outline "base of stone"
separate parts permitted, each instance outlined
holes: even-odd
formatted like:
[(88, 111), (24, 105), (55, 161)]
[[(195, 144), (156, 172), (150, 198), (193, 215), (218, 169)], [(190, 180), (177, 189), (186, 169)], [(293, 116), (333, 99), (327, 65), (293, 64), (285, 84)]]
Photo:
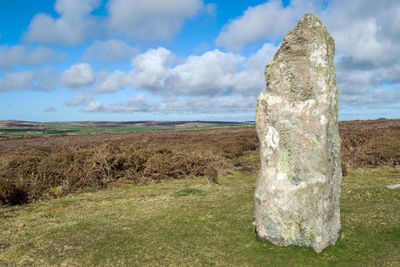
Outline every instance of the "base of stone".
[(274, 245), (284, 247), (291, 246), (291, 245), (303, 247), (308, 247), (312, 248), (315, 252), (320, 253), (326, 248), (331, 245), (335, 244), (339, 236), (339, 234), (333, 239), (329, 242), (324, 244), (321, 243), (317, 244), (308, 244), (294, 243), (290, 243), (286, 241), (282, 238), (271, 237), (265, 236), (260, 236), (258, 233), (256, 228), (255, 227), (255, 232), (258, 240), (261, 241), (267, 241), (273, 244)]

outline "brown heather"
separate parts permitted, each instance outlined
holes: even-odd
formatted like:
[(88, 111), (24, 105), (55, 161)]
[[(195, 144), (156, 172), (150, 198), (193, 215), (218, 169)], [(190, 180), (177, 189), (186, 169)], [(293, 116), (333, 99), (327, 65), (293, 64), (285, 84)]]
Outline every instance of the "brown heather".
[[(17, 205), (40, 199), (57, 197), (77, 192), (96, 190), (123, 183), (144, 184), (170, 179), (184, 179), (199, 176), (209, 176), (210, 182), (217, 182), (217, 176), (226, 174), (234, 170), (245, 172), (259, 167), (254, 165), (257, 160), (250, 162), (231, 162), (244, 154), (251, 154), (258, 158), (258, 140), (254, 127), (228, 127), (205, 130), (136, 132), (117, 134), (62, 136), (0, 140), (0, 203), (8, 205)], [(400, 119), (392, 120), (381, 119), (377, 120), (341, 122), (339, 126), (342, 146), (342, 160), (345, 166), (353, 169), (359, 167), (395, 166), (400, 164)]]
[[(86, 136), (34, 138), (22, 140), (5, 140), (9, 146), (12, 141), (22, 146), (15, 146), (15, 150), (0, 155), (0, 203), (13, 205), (21, 204), (43, 198), (57, 197), (76, 192), (101, 189), (116, 183), (144, 184), (169, 179), (177, 179), (208, 175), (212, 181), (217, 182), (218, 173), (225, 174), (230, 168), (226, 159), (232, 159), (241, 156), (244, 152), (257, 149), (257, 141), (253, 128), (240, 127), (208, 130), (150, 132), (145, 135), (138, 133), (111, 136), (103, 135), (103, 143), (98, 142), (99, 135), (94, 136), (92, 143)], [(56, 138), (59, 143), (48, 146), (48, 142), (54, 142)]]

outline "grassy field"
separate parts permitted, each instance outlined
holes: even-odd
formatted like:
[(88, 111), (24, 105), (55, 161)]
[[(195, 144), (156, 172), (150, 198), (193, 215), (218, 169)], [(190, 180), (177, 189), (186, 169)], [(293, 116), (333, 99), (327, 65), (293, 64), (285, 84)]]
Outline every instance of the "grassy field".
[(155, 121), (135, 122), (58, 122), (42, 123), (19, 121), (0, 121), (0, 139), (9, 138), (35, 137), (42, 136), (65, 135), (99, 134), (110, 133), (146, 131), (163, 130), (182, 130), (205, 129), (230, 126), (242, 126), (251, 125), (251, 123), (229, 122), (209, 122), (193, 121), (183, 122), (179, 121), (175, 122), (159, 122)]
[[(386, 168), (349, 170), (343, 182), (341, 203), (342, 229), (338, 243), (318, 254), (311, 249), (298, 247), (278, 247), (266, 242), (257, 241), (252, 224), (253, 218), (253, 196), (256, 175), (245, 175), (236, 172), (220, 178), (220, 185), (209, 184), (206, 178), (169, 181), (145, 186), (122, 185), (102, 191), (72, 195), (58, 199), (37, 202), (27, 205), (0, 208), (0, 266), (26, 265), (43, 266), (142, 266), (166, 265), (197, 266), (203, 265), (246, 266), (286, 265), (321, 266), (331, 265), (346, 266), (400, 266), (400, 189), (395, 190), (387, 189), (386, 185), (400, 183), (400, 168)], [(250, 155), (250, 160), (258, 160), (254, 155)]]

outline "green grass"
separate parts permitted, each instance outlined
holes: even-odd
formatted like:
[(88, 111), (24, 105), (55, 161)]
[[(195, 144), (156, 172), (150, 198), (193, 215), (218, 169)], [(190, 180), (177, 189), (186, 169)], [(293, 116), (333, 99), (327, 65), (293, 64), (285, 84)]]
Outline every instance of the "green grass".
[(0, 207), (0, 266), (30, 265), (37, 266), (141, 266), (177, 265), (190, 266), (212, 265), (235, 266), (331, 266), (400, 266), (400, 190), (387, 190), (386, 185), (400, 183), (400, 175), (387, 168), (349, 170), (349, 175), (344, 177), (341, 202), (342, 230), (337, 244), (326, 249), (320, 254), (315, 253), (312, 249), (292, 246), (280, 247), (256, 240), (253, 225), (253, 196), (256, 177), (235, 173), (230, 176), (219, 178), (221, 185), (208, 184), (206, 178), (172, 181), (144, 186), (123, 186), (98, 192), (78, 194), (47, 201), (43, 201), (17, 207)]
[(194, 188), (185, 188), (187, 189), (183, 189), (176, 192), (175, 193), (176, 196), (181, 197), (192, 195), (201, 194), (205, 192), (205, 191)]

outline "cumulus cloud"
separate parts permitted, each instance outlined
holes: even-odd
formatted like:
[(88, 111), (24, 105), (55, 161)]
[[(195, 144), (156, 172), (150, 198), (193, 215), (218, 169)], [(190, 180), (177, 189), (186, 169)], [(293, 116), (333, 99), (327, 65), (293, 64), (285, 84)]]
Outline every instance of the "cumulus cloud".
[(134, 84), (131, 77), (122, 71), (117, 70), (112, 73), (104, 72), (102, 72), (97, 75), (95, 88), (95, 92), (100, 93), (106, 93), (118, 91), (124, 88)]
[(36, 14), (32, 20), (27, 31), (24, 36), (24, 39), (31, 42), (35, 42), (50, 43), (68, 45), (75, 45), (88, 39), (93, 33), (97, 31), (96, 27), (100, 22), (90, 15), (91, 11), (98, 7), (101, 1), (99, 0), (56, 0), (54, 8), (59, 15), (59, 17), (55, 18), (48, 14), (42, 13)]
[(78, 87), (91, 85), (95, 80), (94, 72), (93, 71), (90, 65), (86, 63), (78, 63), (73, 65), (67, 70), (66, 70), (62, 73), (61, 82), (64, 85), (70, 87)]
[(161, 94), (190, 95), (195, 94), (215, 94), (228, 87), (233, 75), (238, 68), (238, 64), (245, 59), (241, 56), (230, 53), (225, 53), (218, 50), (209, 51), (200, 56), (189, 56), (183, 63), (173, 66), (167, 64), (173, 58), (171, 52), (163, 48), (159, 48), (156, 50), (150, 50), (134, 59), (134, 68), (133, 72), (135, 84), (143, 90), (149, 91)]
[(383, 89), (379, 88), (370, 91), (370, 93), (362, 95), (351, 95), (345, 94), (340, 96), (340, 100), (341, 100), (344, 107), (365, 106), (368, 107), (378, 107), (389, 108), (393, 104), (399, 104), (398, 101), (400, 98), (400, 91), (393, 89)]
[[(110, 0), (107, 5), (109, 16), (109, 26), (113, 31), (127, 36), (133, 39), (160, 40), (171, 39), (169, 38), (179, 32), (185, 20), (192, 17), (197, 13), (204, 8), (204, 4), (202, 0), (171, 0), (167, 1), (149, 0), (144, 1), (136, 0)], [(213, 8), (210, 5), (208, 9)]]
[[(384, 0), (385, 4), (378, 5), (372, 0), (356, 0), (352, 1), (332, 0), (325, 10), (320, 11), (320, 16), (335, 40), (336, 46), (336, 60), (337, 78), (340, 95), (340, 102), (344, 105), (351, 105), (355, 106), (370, 105), (383, 106), (384, 102), (393, 103), (388, 100), (397, 95), (400, 89), (397, 69), (400, 70), (398, 60), (400, 56), (400, 36), (399, 32), (400, 24), (398, 17), (400, 13), (400, 2), (391, 0)], [(392, 84), (392, 90), (380, 89), (388, 84)], [(385, 97), (386, 92), (390, 98)]]
[(216, 40), (216, 44), (232, 50), (238, 50), (248, 43), (267, 39), (276, 40), (282, 37), (288, 30), (294, 26), (298, 18), (306, 12), (311, 12), (315, 9), (312, 3), (313, 1), (295, 0), (288, 6), (284, 8), (281, 0), (272, 0), (253, 7), (249, 7), (242, 16), (229, 22), (223, 28)]
[(130, 72), (115, 71), (112, 73), (103, 72), (98, 75), (95, 87), (95, 92), (114, 92), (129, 87), (136, 87), (137, 89), (164, 96), (171, 95), (191, 96), (194, 95), (215, 95), (233, 93), (239, 93), (245, 95), (253, 95), (258, 93), (265, 88), (265, 83), (263, 75), (265, 63), (272, 59), (273, 53), (277, 48), (272, 44), (266, 43), (255, 53), (250, 55), (248, 59), (238, 54), (223, 52), (219, 50), (208, 51), (201, 55), (192, 55), (180, 61), (178, 64), (174, 61), (175, 57), (172, 52), (162, 47), (155, 49), (150, 49), (145, 52), (134, 57), (132, 69)]
[(58, 15), (57, 17), (44, 13), (36, 14), (30, 23), (27, 31), (24, 35), (24, 40), (31, 42), (36, 42), (69, 45), (76, 45), (96, 36), (123, 36), (135, 40), (139, 39), (144, 40), (167, 40), (179, 32), (185, 20), (193, 17), (197, 14), (213, 14), (215, 10), (215, 4), (209, 4), (205, 5), (202, 0), (170, 0), (166, 1), (150, 0), (145, 1), (135, 0), (109, 0), (106, 5), (108, 14), (104, 17), (95, 16), (91, 13), (101, 4), (102, 0), (56, 0), (54, 8)]
[(9, 91), (23, 90), (27, 90), (50, 91), (56, 88), (58, 78), (52, 69), (48, 68), (43, 69), (38, 71), (25, 71), (13, 73), (6, 73), (3, 79), (0, 80), (0, 92)]
[[(373, 0), (356, 0), (352, 1), (340, 0), (327, 1), (323, 6), (320, 1), (293, 0), (285, 8), (279, 0), (272, 0), (256, 6), (248, 8), (241, 16), (230, 21), (224, 26), (216, 40), (216, 44), (232, 50), (240, 50), (243, 46), (263, 40), (278, 40), (291, 29), (304, 13), (315, 13), (320, 16), (325, 25), (335, 40), (336, 46), (336, 60), (337, 78), (340, 95), (340, 105), (354, 105), (354, 107), (365, 105), (383, 105), (384, 101), (380, 101), (379, 98), (384, 99), (391, 103), (385, 94), (395, 98), (400, 90), (400, 79), (398, 78), (400, 50), (400, 1), (386, 0), (379, 5)], [(254, 72), (242, 72), (235, 76), (238, 77), (237, 83), (250, 83), (257, 79)], [(389, 84), (391, 89), (382, 89)]]
[(105, 41), (96, 41), (85, 50), (83, 54), (83, 59), (88, 60), (92, 59), (112, 62), (119, 61), (127, 61), (131, 60), (134, 55), (138, 53), (138, 50), (130, 45), (124, 41), (117, 39), (112, 39)]
[(44, 47), (38, 47), (34, 49), (29, 49), (23, 45), (17, 45), (13, 46), (1, 45), (0, 48), (0, 69), (4, 69), (19, 65), (26, 65), (33, 66), (38, 65), (50, 60), (59, 59), (63, 56), (61, 55), (57, 55), (52, 49)]
[(155, 111), (157, 107), (157, 103), (152, 103), (148, 101), (144, 95), (139, 95), (133, 98), (127, 98), (124, 102), (113, 104), (105, 104), (99, 101), (92, 101), (84, 108), (83, 112), (89, 112), (93, 113), (97, 112), (108, 113), (125, 113), (146, 112), (150, 112)]
[[(382, 36), (382, 28), (385, 26), (381, 24), (381, 17), (386, 15), (384, 14), (379, 15), (377, 14), (373, 17), (369, 17), (361, 19), (354, 18), (350, 20), (348, 25), (341, 26), (336, 24), (336, 19), (327, 14), (324, 19), (334, 38), (338, 54), (338, 57), (342, 57), (342, 60), (345, 60), (354, 64), (365, 65), (371, 67), (377, 67), (393, 63), (396, 59), (394, 56), (400, 55), (400, 47), (398, 43), (398, 39), (393, 36)], [(341, 15), (336, 12), (336, 16), (345, 17), (345, 14)]]
[(375, 75), (373, 71), (363, 70), (347, 70), (343, 71), (338, 69), (337, 75), (338, 79), (338, 85), (340, 93), (351, 95), (355, 95), (366, 94), (373, 87), (377, 84), (377, 82), (374, 77)]
[[(206, 52), (199, 56), (190, 56), (180, 64), (163, 68), (158, 70), (159, 75), (157, 79), (152, 79), (153, 83), (149, 84), (136, 83), (138, 87), (144, 90), (156, 92), (163, 94), (170, 93), (177, 95), (213, 95), (233, 93), (239, 93), (243, 95), (253, 95), (257, 94), (265, 88), (264, 69), (266, 62), (271, 60), (276, 47), (270, 43), (266, 43), (255, 53), (250, 55), (247, 59), (243, 56), (238, 54), (216, 50)], [(151, 68), (146, 70), (151, 72)], [(139, 80), (133, 79), (137, 82)], [(135, 67), (133, 73), (135, 73)]]
[(84, 105), (92, 101), (93, 98), (90, 96), (80, 93), (74, 98), (64, 102), (63, 104), (66, 106), (67, 106), (71, 107)]

